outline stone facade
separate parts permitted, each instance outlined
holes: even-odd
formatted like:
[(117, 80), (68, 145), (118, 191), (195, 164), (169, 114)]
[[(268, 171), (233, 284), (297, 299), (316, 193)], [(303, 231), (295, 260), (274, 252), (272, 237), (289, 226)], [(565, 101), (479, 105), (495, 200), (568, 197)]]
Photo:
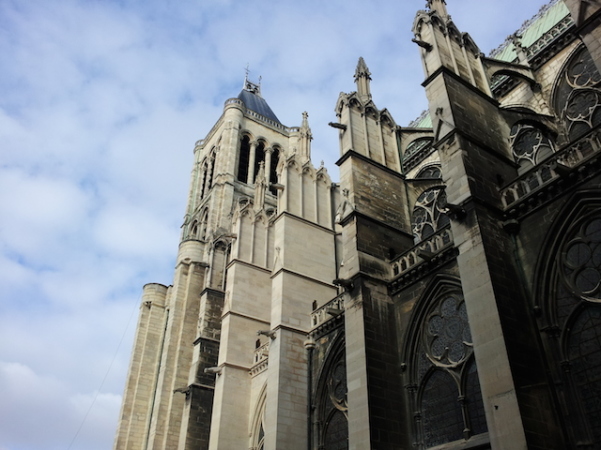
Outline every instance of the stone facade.
[(335, 107), (340, 144), (340, 183), (333, 183), (325, 168), (311, 164), (311, 132), (305, 112), (299, 127), (283, 126), (261, 95), (259, 86), (247, 80), (239, 96), (225, 102), (223, 114), (204, 140), (197, 142), (189, 197), (173, 285), (146, 285), (114, 449), (252, 450), (351, 449), (601, 449), (601, 117), (601, 4), (591, 0), (554, 0), (490, 57), (483, 56), (471, 36), (456, 29), (443, 0), (428, 0), (426, 10), (417, 12), (413, 30), (423, 63), (429, 110), (409, 127), (398, 126), (389, 112), (376, 106), (370, 92), (371, 73), (361, 57), (355, 73), (357, 92), (341, 94)]

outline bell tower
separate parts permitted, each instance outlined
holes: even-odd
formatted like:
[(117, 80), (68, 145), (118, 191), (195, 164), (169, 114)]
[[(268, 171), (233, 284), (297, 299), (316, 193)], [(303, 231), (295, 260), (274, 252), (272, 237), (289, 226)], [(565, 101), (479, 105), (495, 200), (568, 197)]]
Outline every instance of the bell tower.
[[(196, 141), (190, 186), (173, 282), (169, 287), (157, 284), (145, 285), (132, 362), (127, 381), (115, 449), (169, 449), (248, 448), (262, 436), (262, 417), (277, 423), (268, 429), (264, 438), (277, 448), (295, 448), (303, 442), (293, 431), (306, 429), (306, 395), (292, 381), (298, 383), (297, 368), (290, 365), (290, 357), (301, 364), (305, 356), (302, 343), (310, 327), (309, 320), (312, 300), (335, 297), (336, 289), (330, 282), (336, 277), (334, 257), (321, 259), (319, 265), (310, 261), (310, 253), (297, 252), (305, 258), (283, 252), (284, 244), (315, 242), (330, 255), (334, 255), (335, 236), (332, 216), (333, 186), (325, 167), (315, 168), (310, 161), (312, 137), (307, 113), (303, 113), (301, 127), (285, 127), (261, 95), (261, 84), (250, 81), (247, 74), (238, 97), (226, 99), (222, 115), (204, 139)], [(255, 405), (261, 392), (269, 398), (267, 411)], [(248, 419), (254, 415), (256, 428), (249, 439)], [(299, 296), (293, 288), (301, 283), (303, 296)], [(270, 372), (266, 360), (271, 346)], [(293, 389), (288, 397), (281, 397), (287, 389)], [(303, 350), (292, 355), (291, 347)], [(296, 419), (283, 421), (284, 416)]]

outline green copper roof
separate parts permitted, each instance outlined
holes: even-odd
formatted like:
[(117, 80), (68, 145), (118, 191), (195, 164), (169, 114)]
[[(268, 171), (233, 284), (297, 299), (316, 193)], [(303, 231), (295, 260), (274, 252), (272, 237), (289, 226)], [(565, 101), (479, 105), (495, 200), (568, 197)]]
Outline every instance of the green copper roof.
[(433, 126), (432, 120), (430, 114), (428, 114), (430, 113), (426, 114), (417, 121), (414, 125), (415, 128), (432, 128)]
[[(521, 36), (522, 47), (529, 48), (534, 44), (563, 19), (569, 15), (569, 11), (563, 1), (555, 0), (542, 7), (537, 15), (525, 23), (516, 33)], [(497, 49), (491, 52), (491, 57), (508, 62), (514, 61), (517, 57), (513, 43), (508, 40)]]

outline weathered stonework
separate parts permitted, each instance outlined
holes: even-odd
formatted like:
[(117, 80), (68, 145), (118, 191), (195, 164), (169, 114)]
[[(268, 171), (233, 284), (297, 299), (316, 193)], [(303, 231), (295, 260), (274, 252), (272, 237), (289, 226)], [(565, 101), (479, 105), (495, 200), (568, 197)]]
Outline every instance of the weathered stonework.
[[(554, 0), (489, 57), (483, 56), (469, 35), (458, 30), (448, 13), (445, 0), (428, 0), (426, 11), (418, 11), (413, 30), (424, 68), (429, 111), (408, 127), (397, 126), (387, 109), (379, 109), (371, 97), (371, 73), (361, 57), (355, 72), (356, 92), (340, 94), (335, 109), (340, 145), (340, 183), (332, 183), (326, 169), (311, 164), (311, 133), (306, 112), (297, 128), (282, 125), (260, 94), (260, 86), (246, 80), (240, 96), (225, 101), (223, 114), (204, 139), (196, 143), (190, 191), (172, 287), (150, 284), (144, 287), (137, 331), (114, 449), (198, 450), (463, 449), (593, 449), (601, 447), (601, 307), (601, 39), (601, 4), (590, 0)], [(556, 19), (534, 40), (531, 31), (550, 17)]]

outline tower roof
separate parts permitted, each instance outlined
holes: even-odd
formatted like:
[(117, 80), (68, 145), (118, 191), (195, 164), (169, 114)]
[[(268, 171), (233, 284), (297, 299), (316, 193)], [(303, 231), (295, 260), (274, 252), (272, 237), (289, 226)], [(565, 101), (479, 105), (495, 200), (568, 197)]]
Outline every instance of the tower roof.
[(248, 80), (248, 73), (245, 79), (243, 88), (238, 97), (244, 104), (246, 108), (251, 110), (265, 117), (278, 123), (281, 123), (260, 93), (260, 84), (253, 83)]
[(249, 109), (261, 115), (278, 123), (281, 123), (277, 117), (271, 109), (265, 100), (259, 95), (244, 89), (243, 89), (237, 97), (243, 102), (247, 109)]

